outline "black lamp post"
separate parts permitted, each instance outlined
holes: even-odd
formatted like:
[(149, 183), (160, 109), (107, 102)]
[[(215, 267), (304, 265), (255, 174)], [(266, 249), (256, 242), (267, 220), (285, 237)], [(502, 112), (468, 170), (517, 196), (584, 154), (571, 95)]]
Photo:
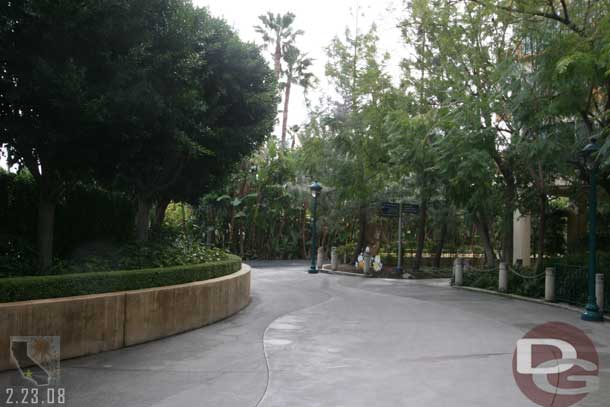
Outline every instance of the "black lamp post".
[(316, 222), (317, 202), (317, 198), (322, 190), (322, 186), (315, 180), (310, 186), (311, 193), (313, 198), (313, 206), (312, 229), (311, 257), (311, 264), (310, 268), (308, 272), (313, 274), (318, 273), (316, 265), (316, 256), (317, 252), (316, 241)]
[(597, 269), (596, 258), (596, 233), (597, 191), (597, 168), (596, 155), (599, 149), (595, 138), (592, 138), (590, 143), (582, 149), (582, 154), (585, 160), (585, 165), (589, 170), (590, 177), (589, 188), (589, 207), (588, 211), (589, 237), (588, 286), (588, 298), (586, 308), (581, 317), (584, 321), (603, 321), (603, 316), (597, 304), (595, 281)]

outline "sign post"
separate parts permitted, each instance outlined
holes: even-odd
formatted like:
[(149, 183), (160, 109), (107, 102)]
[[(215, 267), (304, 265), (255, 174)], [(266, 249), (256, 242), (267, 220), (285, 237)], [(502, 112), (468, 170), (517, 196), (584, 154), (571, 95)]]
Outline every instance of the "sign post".
[(399, 205), (398, 226), (398, 244), (397, 263), (396, 272), (398, 275), (402, 275), (402, 214), (403, 208), (402, 201)]
[(398, 245), (397, 262), (396, 273), (402, 277), (402, 236), (403, 218), (403, 214), (417, 214), (419, 210), (419, 206), (416, 204), (403, 204), (402, 202), (398, 203), (384, 202), (382, 205), (382, 216), (387, 217), (398, 217)]

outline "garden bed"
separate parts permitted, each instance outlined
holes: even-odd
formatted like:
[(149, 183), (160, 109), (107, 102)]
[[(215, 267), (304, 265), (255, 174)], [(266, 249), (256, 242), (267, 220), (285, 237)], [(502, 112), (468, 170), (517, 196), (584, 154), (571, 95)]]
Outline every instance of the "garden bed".
[(149, 288), (177, 285), (221, 277), (239, 271), (241, 267), (241, 258), (226, 253), (226, 260), (188, 265), (130, 270), (106, 271), (43, 276), (35, 276), (4, 278), (0, 279), (0, 303), (40, 299), (45, 299), (135, 290)]

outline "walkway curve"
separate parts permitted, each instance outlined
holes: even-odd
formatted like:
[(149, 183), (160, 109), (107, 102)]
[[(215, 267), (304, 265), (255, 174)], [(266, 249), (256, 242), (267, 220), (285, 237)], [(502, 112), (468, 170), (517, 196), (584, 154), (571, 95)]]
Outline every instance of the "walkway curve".
[[(239, 314), (211, 326), (161, 340), (115, 351), (62, 362), (62, 379), (67, 395), (67, 407), (168, 407), (172, 406), (247, 407), (330, 407), (461, 406), (529, 407), (533, 404), (521, 395), (512, 378), (511, 359), (516, 341), (535, 325), (550, 321), (564, 321), (584, 329), (596, 343), (602, 363), (601, 391), (590, 396), (581, 406), (603, 406), (610, 397), (610, 325), (583, 323), (576, 312), (486, 294), (453, 289), (438, 282), (368, 279), (323, 274), (309, 275), (306, 262), (261, 262), (252, 264), (252, 304)], [(0, 388), (20, 386), (22, 379), (14, 372), (0, 373)]]

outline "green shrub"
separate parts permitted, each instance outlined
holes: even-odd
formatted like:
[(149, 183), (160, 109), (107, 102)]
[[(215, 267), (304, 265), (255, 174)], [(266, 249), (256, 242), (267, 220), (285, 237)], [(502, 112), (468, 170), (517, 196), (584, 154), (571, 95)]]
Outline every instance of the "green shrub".
[(465, 271), (463, 274), (463, 285), (465, 286), (478, 288), (492, 290), (497, 290), (498, 286), (498, 272), (496, 271), (487, 272), (473, 271)]
[(337, 254), (339, 258), (339, 262), (343, 262), (346, 258), (348, 263), (352, 261), (356, 248), (356, 243), (350, 243), (340, 246), (337, 247)]
[(9, 277), (16, 275), (23, 275), (23, 271), (36, 269), (37, 253), (35, 249), (25, 239), (9, 236), (0, 235), (0, 278)]
[(86, 272), (93, 272), (179, 266), (221, 261), (229, 258), (227, 252), (218, 248), (210, 248), (197, 241), (192, 241), (179, 234), (168, 232), (152, 241), (143, 243), (131, 242), (118, 247), (93, 246), (84, 248), (67, 260), (56, 262), (51, 274), (70, 274)]
[[(508, 278), (508, 292), (514, 294), (534, 298), (543, 298), (545, 291), (545, 279), (544, 274), (537, 278), (523, 278), (509, 271)], [(537, 274), (533, 268), (524, 268), (518, 271), (519, 273), (525, 276), (536, 276)]]
[(241, 259), (233, 255), (228, 255), (229, 259), (219, 262), (162, 268), (69, 274), (65, 275), (21, 277), (0, 279), (0, 302), (9, 302), (51, 298), (55, 298), (133, 290), (182, 284), (215, 278), (230, 274), (239, 270), (241, 266)]
[[(135, 208), (131, 199), (125, 193), (109, 191), (96, 184), (76, 183), (66, 190), (57, 204), (56, 209), (54, 244), (55, 256), (65, 257), (89, 242), (108, 242), (119, 244), (128, 241), (132, 235)], [(36, 253), (33, 253), (34, 261), (14, 261), (16, 247), (26, 248), (26, 250), (19, 249), (19, 254), (32, 254), (30, 249), (36, 247), (38, 188), (33, 176), (25, 170), (15, 174), (0, 170), (0, 274), (15, 275), (27, 275), (35, 271)]]
[[(200, 242), (185, 238), (182, 234), (166, 230), (163, 234), (152, 241), (144, 243), (131, 242), (119, 245), (115, 243), (102, 241), (84, 243), (67, 258), (55, 258), (52, 268), (43, 274), (47, 275), (68, 274), (117, 270), (126, 270), (199, 264), (209, 262), (214, 262), (228, 259), (228, 253), (221, 249), (208, 247)], [(36, 265), (37, 261), (36, 250), (24, 239), (19, 239), (12, 237), (3, 240), (0, 235), (0, 278), (39, 275)]]

